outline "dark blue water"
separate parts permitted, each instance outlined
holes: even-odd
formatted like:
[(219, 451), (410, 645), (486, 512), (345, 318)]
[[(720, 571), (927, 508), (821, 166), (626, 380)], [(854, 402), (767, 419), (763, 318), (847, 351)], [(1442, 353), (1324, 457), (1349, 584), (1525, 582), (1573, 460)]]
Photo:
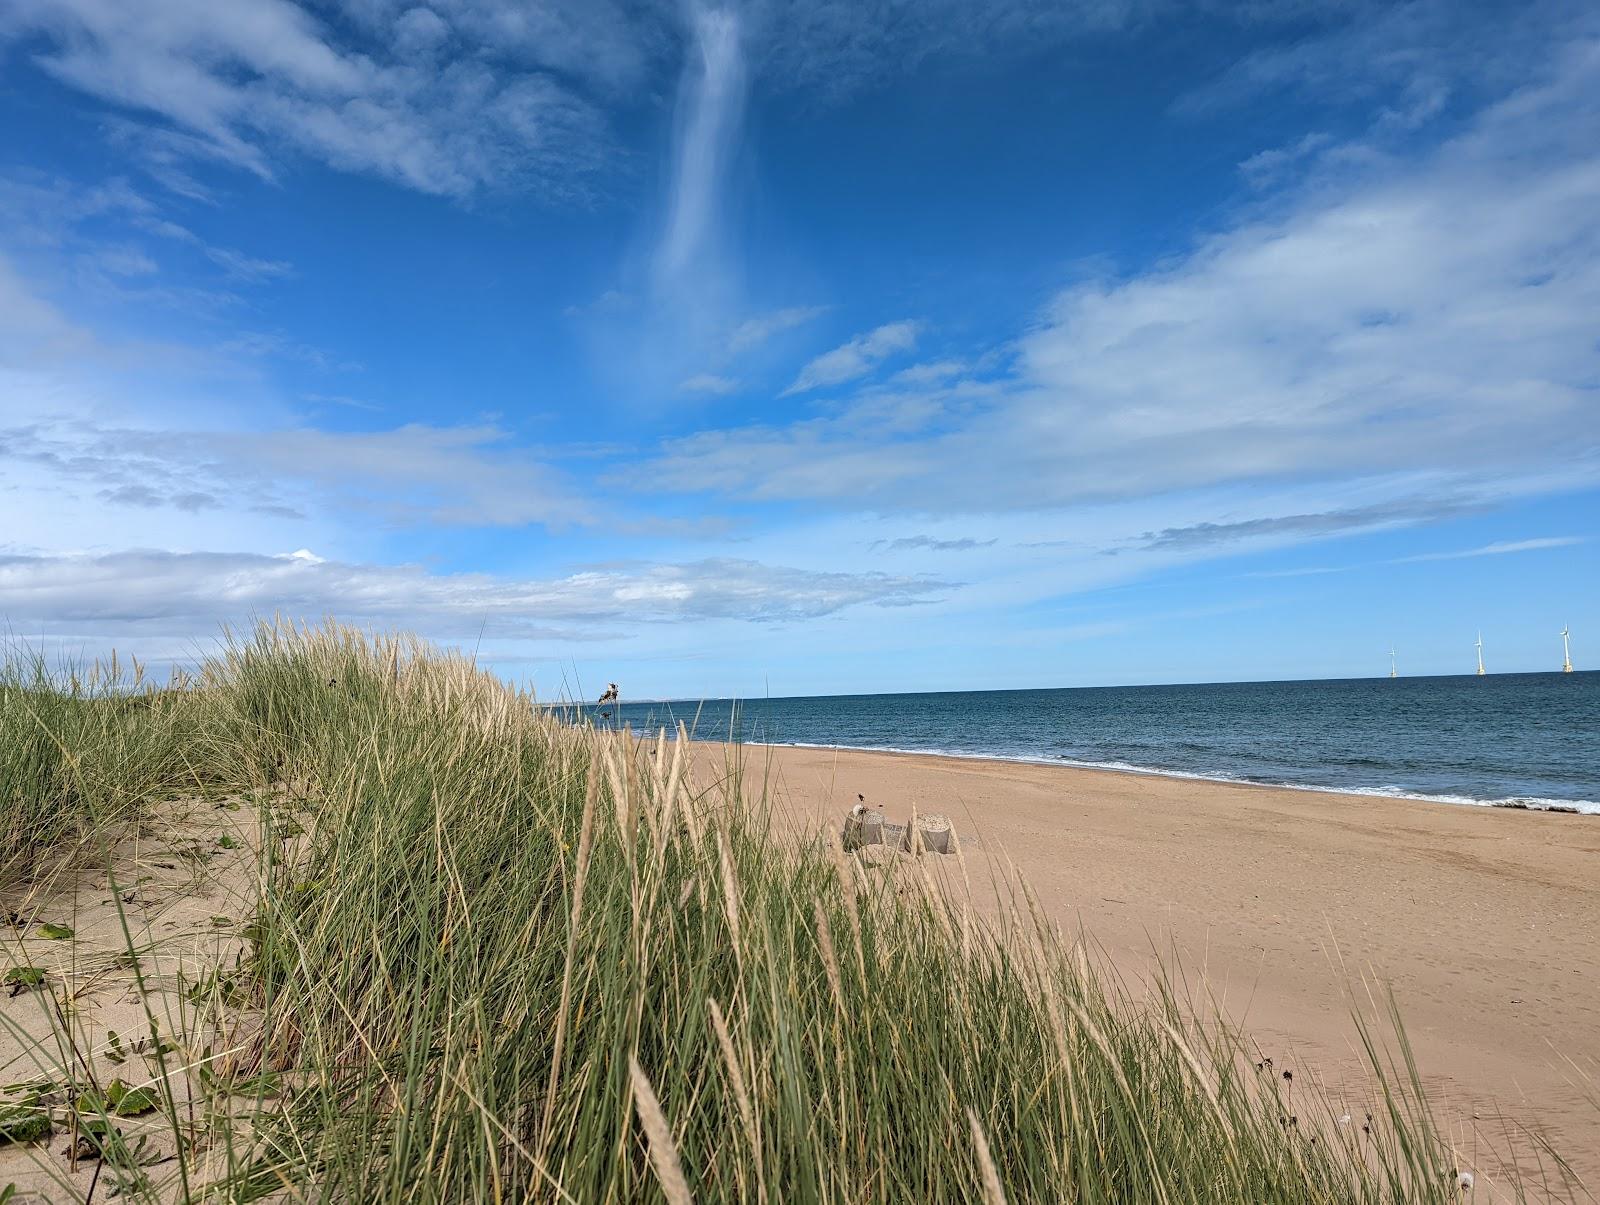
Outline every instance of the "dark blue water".
[(626, 703), (604, 723), (625, 723), (640, 733), (684, 721), (700, 738), (936, 753), (1108, 767), (1230, 780), (1507, 806), (1562, 807), (1600, 814), (1600, 672), (1447, 677), (843, 696), (692, 703)]

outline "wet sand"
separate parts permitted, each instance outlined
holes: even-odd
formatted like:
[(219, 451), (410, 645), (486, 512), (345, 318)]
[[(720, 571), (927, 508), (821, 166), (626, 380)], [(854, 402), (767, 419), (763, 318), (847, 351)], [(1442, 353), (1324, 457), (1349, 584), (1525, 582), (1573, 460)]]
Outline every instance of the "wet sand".
[[(790, 821), (836, 824), (859, 793), (901, 822), (915, 809), (951, 816), (967, 852), (1010, 861), (1063, 929), (1084, 930), (1132, 985), (1150, 972), (1155, 956), (1181, 960), (1190, 989), (1210, 992), (1279, 1067), (1302, 1067), (1358, 1111), (1369, 1087), (1352, 1010), (1375, 1016), (1392, 988), (1432, 1103), (1467, 1162), (1492, 1171), (1515, 1144), (1522, 1170), (1538, 1175), (1527, 1133), (1543, 1135), (1594, 1191), (1600, 1191), (1600, 819), (982, 760), (884, 753), (755, 746), (744, 749), (747, 781), (766, 775)], [(723, 773), (725, 750), (703, 744), (697, 753), (700, 780)]]

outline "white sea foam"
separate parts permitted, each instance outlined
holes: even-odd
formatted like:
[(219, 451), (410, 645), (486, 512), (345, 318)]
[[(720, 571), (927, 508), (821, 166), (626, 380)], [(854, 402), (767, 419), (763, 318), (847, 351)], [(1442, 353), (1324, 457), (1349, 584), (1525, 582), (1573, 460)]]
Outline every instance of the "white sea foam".
[(1090, 761), (1054, 756), (962, 751), (937, 748), (912, 748), (893, 746), (869, 746), (795, 741), (787, 742), (752, 742), (748, 744), (769, 744), (775, 746), (846, 751), (875, 752), (1093, 769), (1170, 778), (1325, 793), (1415, 800), (1448, 804), (1536, 811), (1563, 811), (1600, 816), (1600, 801), (1520, 796), (1486, 799), (1450, 794), (1434, 794), (1404, 790), (1396, 786), (1360, 787), (1250, 779), (1218, 773), (1209, 774), (1145, 766), (1119, 761)]

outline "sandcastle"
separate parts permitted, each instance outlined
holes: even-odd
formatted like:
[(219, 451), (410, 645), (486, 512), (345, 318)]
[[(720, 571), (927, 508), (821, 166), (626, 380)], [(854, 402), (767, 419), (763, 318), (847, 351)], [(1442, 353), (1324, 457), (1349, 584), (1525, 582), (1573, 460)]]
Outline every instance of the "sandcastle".
[(845, 818), (842, 836), (845, 851), (860, 851), (877, 845), (914, 854), (922, 852), (949, 854), (955, 852), (956, 844), (953, 827), (948, 817), (935, 813), (914, 813), (911, 826), (886, 821), (882, 813), (858, 804)]

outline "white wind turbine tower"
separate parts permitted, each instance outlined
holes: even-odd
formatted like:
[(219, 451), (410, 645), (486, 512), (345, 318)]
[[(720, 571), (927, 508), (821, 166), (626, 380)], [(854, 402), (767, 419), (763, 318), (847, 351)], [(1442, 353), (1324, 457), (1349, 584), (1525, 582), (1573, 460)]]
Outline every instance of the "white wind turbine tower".
[(1563, 673), (1573, 673), (1573, 668), (1570, 656), (1569, 631), (1565, 623), (1561, 635), (1563, 642), (1564, 661), (1563, 668)]
[(1397, 672), (1396, 653), (1392, 644), (1390, 651), (1391, 663), (1391, 670), (1389, 676), (1391, 678), (1397, 678)]
[(1477, 675), (1482, 676), (1486, 674), (1486, 670), (1484, 665), (1482, 652), (1483, 644), (1480, 631), (1477, 636), (1476, 646), (1477, 652)]

